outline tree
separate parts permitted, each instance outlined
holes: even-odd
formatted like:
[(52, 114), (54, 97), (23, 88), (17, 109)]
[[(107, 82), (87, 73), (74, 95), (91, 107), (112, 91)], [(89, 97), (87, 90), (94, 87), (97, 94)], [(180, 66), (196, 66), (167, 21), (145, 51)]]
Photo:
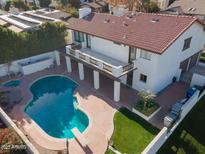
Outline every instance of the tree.
[(29, 9), (28, 5), (23, 1), (21, 0), (14, 0), (12, 1), (14, 6), (19, 9), (25, 11)]
[(11, 5), (11, 1), (7, 1), (4, 7), (5, 11), (9, 11), (9, 9)]
[(73, 7), (78, 8), (80, 5), (80, 0), (70, 0), (70, 2), (69, 2)]
[(150, 102), (154, 102), (153, 101), (156, 96), (157, 95), (155, 95), (149, 91), (144, 91), (144, 90), (138, 93), (138, 94), (141, 98), (144, 103), (144, 108), (146, 108)]
[(51, 0), (39, 0), (40, 6), (41, 7), (47, 7), (48, 8), (51, 3)]
[(156, 12), (160, 11), (160, 9), (157, 4), (158, 3), (152, 2), (148, 2), (144, 4), (144, 9), (145, 7), (146, 12), (152, 13), (156, 13)]
[(63, 5), (67, 5), (69, 2), (69, 0), (60, 0), (61, 4)]

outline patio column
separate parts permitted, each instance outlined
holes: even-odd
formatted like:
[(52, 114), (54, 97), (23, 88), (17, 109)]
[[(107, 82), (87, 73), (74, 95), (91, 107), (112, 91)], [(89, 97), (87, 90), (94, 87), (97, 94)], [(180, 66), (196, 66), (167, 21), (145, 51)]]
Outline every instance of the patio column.
[(94, 87), (95, 89), (99, 89), (99, 72), (94, 70), (93, 72), (94, 74)]
[(191, 56), (188, 61), (188, 62), (187, 66), (186, 71), (189, 71), (190, 64), (191, 60)]
[(82, 63), (78, 63), (79, 75), (80, 80), (84, 80), (84, 68)]
[(114, 101), (119, 102), (120, 98), (120, 82), (118, 81), (114, 81)]
[(72, 72), (71, 60), (70, 57), (66, 56), (66, 60), (67, 70), (69, 73)]

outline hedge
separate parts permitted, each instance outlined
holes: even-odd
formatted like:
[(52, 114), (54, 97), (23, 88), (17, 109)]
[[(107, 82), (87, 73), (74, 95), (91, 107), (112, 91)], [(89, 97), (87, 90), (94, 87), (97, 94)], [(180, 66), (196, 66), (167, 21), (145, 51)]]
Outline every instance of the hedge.
[(44, 23), (35, 30), (31, 32), (28, 32), (16, 33), (6, 28), (2, 27), (0, 27), (0, 64), (2, 63), (11, 62), (11, 61), (24, 58), (54, 50), (65, 45), (65, 37), (67, 34), (65, 25), (61, 23)]

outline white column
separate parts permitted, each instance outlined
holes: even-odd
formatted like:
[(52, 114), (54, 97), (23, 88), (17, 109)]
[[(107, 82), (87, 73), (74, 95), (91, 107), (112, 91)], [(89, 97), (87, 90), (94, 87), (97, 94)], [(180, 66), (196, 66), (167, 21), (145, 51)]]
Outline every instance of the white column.
[(95, 89), (99, 89), (99, 72), (94, 70), (93, 72), (94, 74), (94, 87)]
[(188, 61), (187, 67), (186, 70), (187, 72), (189, 69), (190, 64), (191, 60), (191, 56)]
[(67, 70), (69, 73), (72, 72), (71, 60), (70, 57), (66, 56), (66, 60)]
[(82, 63), (78, 63), (79, 75), (80, 80), (84, 80), (84, 68)]
[(116, 81), (114, 81), (114, 101), (118, 102), (120, 99), (120, 82)]
[(60, 64), (60, 56), (58, 51), (55, 51), (55, 55), (56, 63), (59, 67)]

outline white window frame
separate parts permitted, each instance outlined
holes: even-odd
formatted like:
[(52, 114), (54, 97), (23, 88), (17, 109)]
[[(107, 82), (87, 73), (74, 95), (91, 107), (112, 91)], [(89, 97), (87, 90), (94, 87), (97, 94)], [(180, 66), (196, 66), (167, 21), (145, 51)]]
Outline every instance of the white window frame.
[(142, 50), (140, 52), (140, 58), (146, 59), (147, 60), (151, 60), (151, 54), (149, 52)]

